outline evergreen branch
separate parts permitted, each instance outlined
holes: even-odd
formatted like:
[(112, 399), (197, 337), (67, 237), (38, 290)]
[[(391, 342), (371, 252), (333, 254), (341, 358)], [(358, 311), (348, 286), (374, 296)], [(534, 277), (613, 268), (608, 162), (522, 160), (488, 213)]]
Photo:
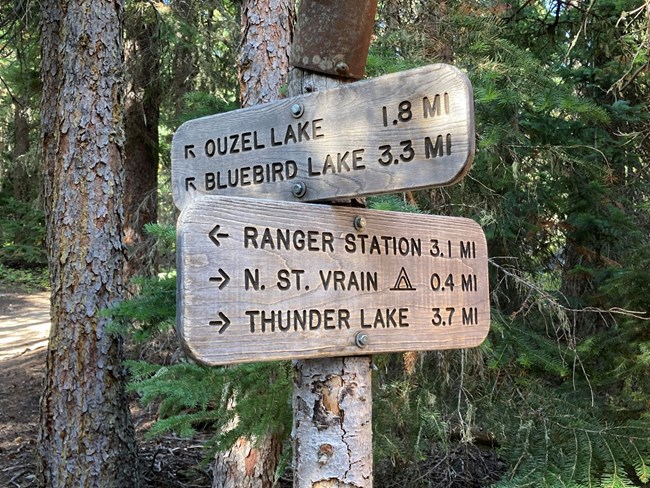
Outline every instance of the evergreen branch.
[(573, 49), (576, 45), (580, 37), (583, 30), (586, 31), (589, 18), (589, 14), (591, 13), (595, 0), (591, 0), (585, 15), (582, 23), (578, 32), (571, 43), (567, 52), (565, 56), (564, 63), (569, 64), (569, 57)]
[(621, 315), (631, 317), (639, 320), (650, 321), (650, 316), (648, 316), (648, 312), (628, 310), (620, 307), (611, 307), (608, 309), (604, 309), (596, 307), (573, 308), (559, 303), (552, 295), (535, 284), (513, 273), (497, 263), (493, 257), (488, 259), (489, 264), (497, 268), (505, 275), (509, 276), (518, 283), (533, 291), (542, 299), (550, 303), (554, 306), (566, 312), (575, 313), (596, 313), (600, 315)]
[(0, 75), (0, 81), (5, 88), (9, 96), (14, 103), (18, 105), (22, 108), (27, 108), (27, 105), (26, 105), (22, 102), (14, 95), (12, 90), (4, 78)]
[(646, 483), (650, 480), (650, 467), (645, 462), (635, 443), (634, 442), (630, 442), (636, 453), (637, 457), (637, 461), (634, 463), (635, 471), (641, 482)]
[[(589, 450), (589, 464), (587, 465), (591, 466), (593, 462), (593, 454), (594, 456), (593, 450), (593, 446), (590, 438), (588, 433), (586, 433), (588, 441), (590, 442), (587, 443)], [(589, 469), (587, 470), (588, 476), (588, 482), (589, 480), (588, 486), (592, 487), (591, 470)]]
[(647, 1), (644, 4), (631, 11), (627, 12), (622, 12), (621, 16), (619, 18), (616, 23), (616, 27), (618, 27), (621, 21), (629, 16), (638, 17), (643, 13), (646, 8), (650, 8)]
[(609, 88), (607, 94), (614, 90), (615, 87), (618, 87), (619, 92), (623, 92), (631, 84), (632, 84), (637, 77), (650, 66), (650, 61), (646, 61), (643, 65), (641, 65), (638, 69), (634, 71), (628, 80), (623, 84), (623, 81), (628, 75), (631, 72), (632, 68), (622, 75), (620, 79), (618, 80)]
[(601, 155), (606, 165), (610, 167), (610, 162), (604, 152), (597, 147), (590, 145), (575, 144), (573, 145), (561, 145), (539, 144), (535, 145), (515, 144), (509, 144), (509, 147), (523, 148), (530, 149), (549, 149), (553, 150), (556, 149), (586, 149), (595, 151)]
[(573, 379), (573, 386), (576, 390), (575, 377), (576, 379), (575, 370), (575, 363), (577, 362), (580, 366), (584, 377), (587, 383), (591, 397), (591, 406), (594, 407), (595, 403), (595, 397), (593, 388), (587, 372), (585, 369), (584, 364), (577, 353), (574, 357), (574, 373), (572, 377)]
[(506, 24), (518, 17), (519, 12), (520, 13), (528, 6), (532, 3), (532, 0), (526, 0), (513, 14), (503, 19)]

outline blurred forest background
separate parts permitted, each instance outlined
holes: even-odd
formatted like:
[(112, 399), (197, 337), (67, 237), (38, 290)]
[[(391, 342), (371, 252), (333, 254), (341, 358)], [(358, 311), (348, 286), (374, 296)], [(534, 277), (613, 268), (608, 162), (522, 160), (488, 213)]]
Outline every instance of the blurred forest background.
[[(492, 309), (491, 332), (479, 349), (375, 356), (374, 401), (375, 487), (453, 486), (455, 473), (474, 473), (456, 486), (650, 486), (650, 248), (650, 2), (616, 0), (526, 1), (473, 1), (381, 0), (367, 67), (368, 78), (436, 62), (452, 63), (468, 74), (475, 93), (477, 152), (471, 171), (458, 186), (369, 199), (374, 208), (470, 217), (481, 224), (488, 239)], [(227, 449), (240, 435), (274, 434), (284, 441), (287, 461), (291, 426), (291, 365), (274, 363), (207, 369), (188, 362), (178, 353), (172, 332), (175, 318), (174, 226), (176, 215), (170, 192), (170, 142), (175, 129), (186, 120), (238, 108), (237, 60), (240, 43), (240, 2), (222, 0), (128, 1), (125, 19), (127, 92), (125, 101), (126, 173), (125, 216), (132, 298), (110, 312), (116, 329), (138, 344), (139, 360), (131, 361), (131, 387), (146, 402), (159, 402), (159, 418), (150, 435), (174, 431), (190, 437), (196, 429), (213, 432), (212, 450)], [(47, 282), (39, 110), (39, 3), (26, 0), (5, 0), (0, 8), (0, 283), (37, 286)], [(231, 391), (237, 391), (237, 407), (227, 408)], [(235, 429), (224, 429), (236, 414), (240, 420)]]

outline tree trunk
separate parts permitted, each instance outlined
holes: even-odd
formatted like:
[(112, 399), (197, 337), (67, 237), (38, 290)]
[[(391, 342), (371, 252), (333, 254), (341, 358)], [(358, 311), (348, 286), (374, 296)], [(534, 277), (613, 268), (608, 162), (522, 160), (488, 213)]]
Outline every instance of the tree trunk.
[[(193, 45), (194, 41), (187, 33), (187, 27), (181, 30), (180, 36), (174, 49), (173, 66), (173, 74), (171, 91), (173, 99), (175, 117), (179, 118), (184, 109), (184, 105), (185, 95), (191, 91), (198, 71), (196, 67), (193, 52), (194, 48)], [(172, 0), (171, 5), (176, 17), (184, 24), (188, 26), (195, 22), (194, 15), (194, 0)]]
[[(597, 254), (591, 248), (590, 236), (581, 243), (579, 237), (573, 232), (569, 231), (566, 237), (563, 251), (562, 272), (560, 288), (560, 295), (569, 309), (578, 310), (567, 315), (573, 326), (573, 334), (580, 339), (596, 333), (599, 328), (606, 325), (605, 314), (581, 310), (592, 305), (590, 302), (597, 291), (590, 271), (603, 266), (603, 262), (599, 262)], [(574, 198), (581, 198), (577, 194)]]
[(297, 361), (295, 366), (293, 403), (294, 421), (293, 438), (294, 488), (371, 488), (373, 483), (372, 440), (372, 403), (370, 358), (366, 356)]
[(214, 476), (212, 488), (264, 488), (273, 486), (275, 472), (278, 464), (282, 449), (282, 444), (278, 436), (267, 436), (257, 444), (255, 439), (239, 438), (230, 450), (216, 454), (213, 468)]
[(158, 128), (161, 96), (158, 15), (154, 7), (150, 5), (137, 5), (129, 20), (126, 30), (126, 41), (125, 56), (128, 80), (125, 104), (125, 154), (124, 165), (125, 169), (124, 190), (124, 229), (125, 243), (129, 250), (129, 258), (125, 270), (125, 281), (134, 275), (144, 273), (152, 258), (144, 229), (144, 224), (157, 222), (157, 179), (159, 159), (158, 154)]
[(293, 2), (286, 0), (245, 0), (242, 7), (242, 38), (238, 61), (241, 105), (246, 107), (277, 100), (281, 97), (281, 86), (286, 82), (289, 69), (288, 55), (293, 35), (293, 28), (295, 20), (295, 12), (293, 8)]
[(12, 173), (13, 193), (13, 198), (17, 201), (28, 201), (28, 196), (32, 193), (33, 183), (29, 178), (29, 173), (24, 162), (19, 158), (29, 152), (29, 121), (25, 109), (16, 102), (14, 116), (14, 137), (13, 160), (14, 165)]
[[(241, 92), (240, 96), (242, 108), (276, 100), (281, 99), (281, 88), (286, 79), (289, 68), (288, 50), (291, 43), (295, 13), (292, 0), (245, 0), (242, 9), (242, 41), (239, 58), (239, 76)], [(274, 483), (274, 475), (279, 462), (282, 449), (281, 441), (276, 436), (270, 435), (262, 439), (252, 439), (240, 438), (230, 450), (216, 454), (213, 466), (214, 475), (213, 488), (271, 488)]]
[[(21, 83), (19, 89), (21, 93), (14, 98), (13, 157), (13, 167), (11, 177), (13, 198), (20, 202), (30, 202), (36, 194), (35, 190), (40, 182), (36, 177), (35, 173), (23, 156), (29, 152), (30, 146), (30, 127), (28, 114), (29, 100), (29, 88)], [(21, 76), (27, 76), (27, 61), (23, 47), (22, 33), (18, 33), (16, 41), (16, 60), (20, 68)]]
[(42, 4), (41, 75), (43, 84), (42, 111), (42, 142), (47, 174), (46, 191), (49, 259), (51, 279), (51, 306), (52, 326), (48, 351), (45, 385), (42, 397), (38, 444), (39, 483), (49, 488), (66, 487), (138, 487), (137, 456), (124, 386), (125, 370), (121, 362), (122, 350), (120, 341), (105, 330), (108, 320), (100, 316), (100, 311), (118, 301), (122, 291), (123, 248), (122, 241), (122, 55), (122, 2), (93, 2), (45, 0)]

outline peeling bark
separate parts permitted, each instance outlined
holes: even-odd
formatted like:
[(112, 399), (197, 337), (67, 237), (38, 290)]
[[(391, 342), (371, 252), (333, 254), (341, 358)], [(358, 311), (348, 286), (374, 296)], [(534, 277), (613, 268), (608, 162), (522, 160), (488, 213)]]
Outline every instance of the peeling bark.
[(114, 303), (121, 296), (123, 259), (122, 228), (122, 27), (123, 3), (44, 0), (41, 38), (42, 54), (41, 77), (43, 82), (42, 113), (42, 141), (46, 172), (47, 242), (50, 268), (52, 325), (48, 350), (46, 378), (40, 406), (41, 410), (38, 442), (39, 484), (49, 487), (138, 487), (137, 455), (124, 387), (125, 378), (120, 341), (106, 332), (107, 319), (100, 317), (100, 311)]
[(282, 445), (279, 439), (273, 436), (268, 436), (257, 445), (255, 439), (239, 438), (230, 450), (217, 454), (213, 466), (214, 476), (212, 488), (269, 488), (273, 486), (275, 472), (282, 449)]
[(372, 406), (370, 357), (349, 357), (343, 358), (309, 360), (296, 362), (295, 370), (293, 403), (294, 419), (294, 430), (292, 434), (294, 446), (294, 487), (299, 488), (362, 488), (372, 487), (372, 437), (371, 432)]

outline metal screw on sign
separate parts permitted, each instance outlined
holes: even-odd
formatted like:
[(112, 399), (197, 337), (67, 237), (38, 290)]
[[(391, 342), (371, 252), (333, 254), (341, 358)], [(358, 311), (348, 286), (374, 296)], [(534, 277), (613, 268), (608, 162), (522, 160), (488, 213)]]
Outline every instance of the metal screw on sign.
[(306, 193), (307, 189), (305, 183), (301, 182), (298, 182), (293, 185), (292, 192), (295, 197), (300, 198), (304, 197)]
[(365, 229), (366, 225), (366, 220), (364, 217), (360, 216), (356, 216), (353, 224), (355, 228), (357, 231), (361, 231)]
[(340, 75), (346, 75), (348, 74), (350, 69), (348, 64), (344, 62), (340, 62), (336, 64), (335, 68), (335, 72)]
[(304, 107), (300, 104), (296, 103), (291, 106), (291, 112), (293, 117), (295, 118), (299, 118), (303, 115), (304, 111)]
[(360, 348), (365, 348), (369, 343), (369, 335), (364, 332), (360, 332), (356, 334), (355, 339), (355, 344)]

